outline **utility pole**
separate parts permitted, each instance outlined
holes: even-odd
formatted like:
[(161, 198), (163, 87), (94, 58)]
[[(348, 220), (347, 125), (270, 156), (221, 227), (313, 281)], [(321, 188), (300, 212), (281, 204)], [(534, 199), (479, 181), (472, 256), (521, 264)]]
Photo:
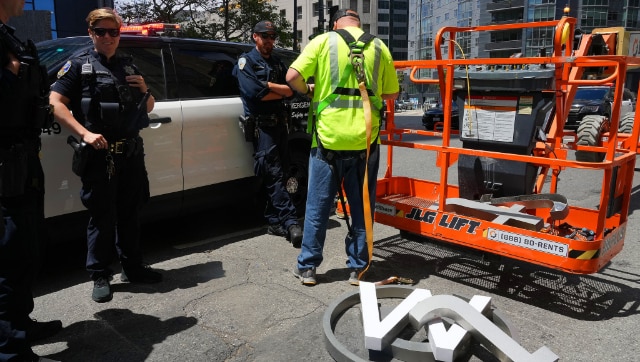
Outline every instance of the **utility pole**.
[(293, 15), (294, 13), (293, 20), (293, 49), (294, 51), (298, 51), (297, 27), (297, 21), (298, 13), (297, 15), (298, 9), (297, 4), (297, 0), (293, 1), (294, 10)]
[(394, 1), (389, 1), (389, 42), (388, 46), (392, 54), (393, 54), (394, 50), (394, 46), (393, 43), (394, 39), (393, 35), (394, 19)]
[(325, 32), (324, 25), (325, 20), (324, 17), (324, 5), (323, 0), (319, 0), (318, 3), (318, 34), (321, 34)]

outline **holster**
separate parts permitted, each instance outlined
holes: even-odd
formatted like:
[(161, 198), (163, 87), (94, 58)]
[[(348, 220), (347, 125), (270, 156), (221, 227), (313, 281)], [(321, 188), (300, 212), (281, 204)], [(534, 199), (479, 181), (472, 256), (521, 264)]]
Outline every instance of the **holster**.
[(90, 149), (85, 142), (79, 142), (74, 136), (70, 135), (67, 139), (67, 143), (73, 148), (74, 152), (72, 160), (72, 171), (78, 176), (83, 177), (88, 162)]
[(257, 137), (256, 122), (253, 116), (249, 116), (239, 115), (239, 124), (244, 134), (245, 140), (247, 142), (253, 142)]

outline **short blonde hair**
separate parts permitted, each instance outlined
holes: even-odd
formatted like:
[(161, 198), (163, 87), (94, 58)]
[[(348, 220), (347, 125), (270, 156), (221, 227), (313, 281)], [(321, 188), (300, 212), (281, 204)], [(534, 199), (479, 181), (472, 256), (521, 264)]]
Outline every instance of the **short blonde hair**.
[(117, 23), (119, 28), (122, 26), (122, 19), (112, 8), (108, 8), (104, 7), (106, 8), (101, 8), (93, 10), (89, 13), (86, 19), (89, 28), (93, 28), (95, 23), (101, 20), (111, 20)]

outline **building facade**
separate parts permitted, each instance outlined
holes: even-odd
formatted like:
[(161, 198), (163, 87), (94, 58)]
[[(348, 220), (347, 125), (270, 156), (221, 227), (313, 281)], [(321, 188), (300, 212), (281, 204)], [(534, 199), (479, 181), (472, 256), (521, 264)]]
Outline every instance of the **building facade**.
[(92, 10), (101, 7), (114, 7), (114, 0), (25, 0), (24, 10), (24, 15), (19, 17), (15, 17), (11, 19), (9, 24), (16, 28), (17, 36), (23, 39), (31, 39), (35, 42), (62, 37), (66, 37), (82, 35), (87, 35), (86, 15)]
[[(445, 26), (474, 26), (554, 20), (563, 16), (565, 7), (569, 7), (569, 15), (577, 19), (577, 26), (583, 33), (590, 33), (594, 28), (615, 27), (624, 27), (628, 30), (640, 30), (640, 0), (565, 0), (561, 1), (549, 0), (410, 0), (410, 40), (408, 45), (409, 59), (435, 59), (434, 39), (439, 29)], [(525, 56), (536, 56), (542, 53), (550, 53), (552, 49), (553, 27), (523, 30), (511, 30), (490, 32), (459, 34), (455, 42), (445, 41), (441, 50), (445, 56), (449, 46), (456, 46), (457, 57), (475, 58), (480, 57), (501, 58), (520, 53)], [(424, 86), (408, 85), (410, 93), (424, 93)], [(633, 78), (635, 70), (630, 70), (629, 77)], [(638, 86), (629, 84), (632, 90)]]
[(281, 0), (277, 0), (277, 5), (280, 10), (280, 15), (288, 20), (293, 26), (293, 30), (297, 37), (298, 48), (302, 49), (314, 35), (329, 30), (330, 15), (329, 11), (332, 6), (345, 9), (351, 9), (357, 11), (360, 15), (363, 30), (375, 35), (382, 39), (389, 47), (395, 60), (408, 60), (409, 13), (409, 0)]

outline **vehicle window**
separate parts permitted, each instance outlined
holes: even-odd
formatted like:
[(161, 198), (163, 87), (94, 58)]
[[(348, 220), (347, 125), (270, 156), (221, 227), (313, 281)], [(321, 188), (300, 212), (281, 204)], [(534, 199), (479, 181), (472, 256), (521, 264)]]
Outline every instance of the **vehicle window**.
[(133, 62), (143, 76), (146, 83), (156, 100), (161, 101), (167, 99), (166, 84), (163, 68), (162, 55), (162, 50), (158, 49), (137, 47), (120, 48), (117, 55), (131, 57)]
[(232, 70), (238, 56), (235, 49), (231, 48), (226, 52), (219, 50), (198, 50), (174, 49), (174, 60), (176, 64), (176, 71), (179, 83), (180, 98), (184, 99), (195, 98), (204, 98), (234, 96), (239, 96), (239, 91), (237, 81), (232, 74)]
[(50, 74), (49, 80), (51, 84), (55, 81), (57, 72), (69, 58), (80, 51), (84, 51), (92, 45), (91, 40), (87, 37), (83, 38), (68, 38), (46, 41), (38, 43), (37, 46), (38, 53), (41, 64), (45, 66), (49, 70)]
[(67, 60), (74, 54), (82, 50), (86, 50), (91, 40), (80, 38), (71, 38), (67, 41), (61, 42), (52, 42), (54, 41), (39, 43), (37, 48), (41, 64), (48, 68), (55, 66), (60, 65)]
[(276, 54), (283, 62), (287, 67), (295, 60), (298, 55), (299, 54), (288, 51), (282, 50), (278, 50), (277, 49)]
[(579, 88), (576, 93), (575, 98), (576, 99), (603, 99), (608, 91), (608, 89), (606, 88)]

